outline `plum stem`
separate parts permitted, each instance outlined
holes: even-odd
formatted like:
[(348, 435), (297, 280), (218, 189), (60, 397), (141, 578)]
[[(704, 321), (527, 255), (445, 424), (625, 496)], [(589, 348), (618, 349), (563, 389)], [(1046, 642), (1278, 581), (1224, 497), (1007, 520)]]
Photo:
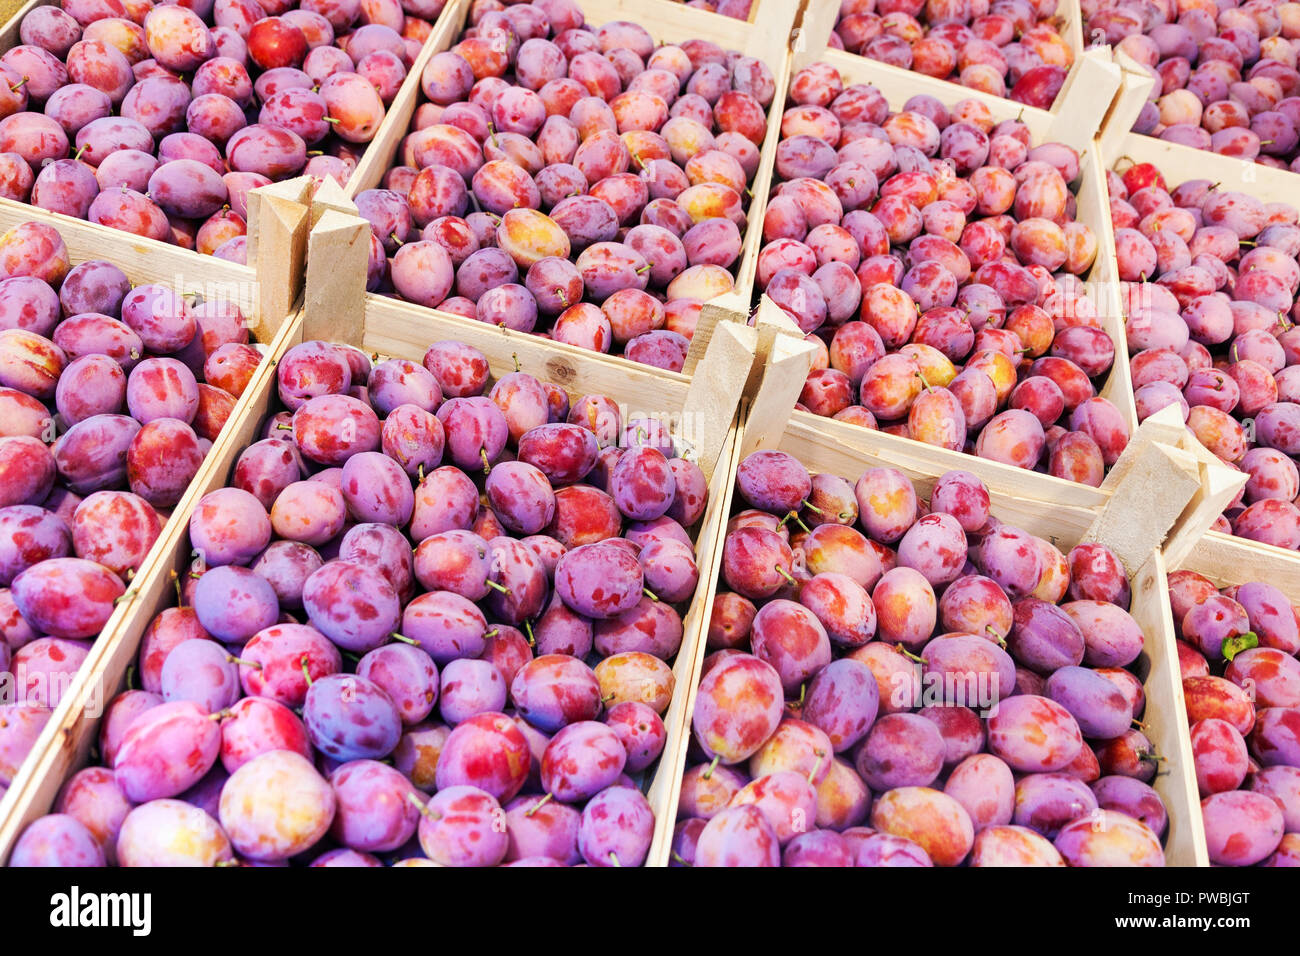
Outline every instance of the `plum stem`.
[(784, 516), (778, 524), (778, 528), (784, 526), (786, 522), (793, 519), (805, 533), (811, 533), (811, 529), (801, 520), (796, 511), (791, 510), (786, 516)]
[(806, 683), (801, 685), (799, 698), (795, 701), (787, 701), (786, 706), (793, 708), (800, 708), (804, 703), (806, 696)]
[(643, 593), (654, 602), (658, 603), (660, 599), (659, 599), (657, 595), (647, 587), (643, 587)]
[(646, 273), (650, 271), (653, 267), (653, 263), (648, 263), (642, 267), (635, 270), (638, 275)]
[(525, 817), (532, 817), (539, 809), (553, 798), (552, 793), (547, 793), (536, 803), (531, 808), (525, 812)]
[(710, 779), (714, 771), (717, 767), (720, 761), (720, 756), (715, 756), (711, 762), (707, 770), (702, 773), (702, 778), (706, 780)]
[(484, 447), (481, 447), (480, 452), (483, 464), (483, 471), (485, 476), (489, 475), (491, 471), (491, 467), (489, 458)]
[(440, 815), (430, 809), (427, 804), (420, 801), (414, 792), (408, 791), (407, 796), (408, 802), (415, 806), (420, 813), (427, 818), (436, 822), (442, 819)]
[(817, 759), (812, 769), (809, 773), (807, 778), (809, 784), (815, 786), (814, 779), (823, 762), (825, 755), (823, 751), (816, 751)]
[(183, 602), (183, 593), (180, 581), (180, 575), (173, 569), (170, 574), (177, 597), (177, 607), (184, 607)]
[(115, 598), (113, 602), (114, 606), (134, 599), (136, 595), (135, 590), (127, 590), (121, 595)]
[(390, 234), (390, 240), (399, 246), (404, 244), (402, 240), (398, 237), (395, 231)]
[(525, 620), (523, 624), (527, 639), (530, 647), (534, 647), (536, 645), (536, 641), (533, 632), (531, 623), (529, 621)]
[(426, 479), (423, 462), (417, 468), (418, 485), (422, 485)]
[(496, 637), (500, 632), (499, 628), (494, 628), (484, 634), (485, 639), (490, 639)]
[(314, 683), (308, 668), (308, 656), (304, 654), (300, 659), (300, 666), (308, 687), (310, 687)]
[(222, 860), (217, 862), (213, 865), (219, 868), (238, 867), (242, 864), (235, 860)]
[(503, 594), (511, 594), (511, 589), (496, 582), (489, 579), (485, 582), (487, 586)]
[(1230, 662), (1242, 651), (1258, 647), (1259, 643), (1258, 635), (1254, 632), (1247, 632), (1236, 637), (1230, 638), (1224, 641), (1222, 647), (1222, 654), (1225, 660)]
[(894, 649), (908, 659), (919, 663), (928, 664), (928, 660), (924, 657), (910, 652), (901, 642), (894, 645)]
[(514, 370), (516, 373), (521, 371), (521, 365), (518, 358), (517, 353), (512, 352), (511, 356), (514, 367)]
[(616, 867), (621, 868), (622, 864), (620, 863), (617, 855), (614, 851), (610, 851), (608, 855), (613, 862), (613, 866)]
[(21, 80), (15, 85), (11, 85), (10, 88), (12, 92), (16, 92), (24, 86), (28, 82), (30, 78), (27, 76), (23, 76)]
[(394, 632), (389, 635), (396, 641), (415, 646), (419, 646), (418, 641), (405, 636), (399, 633)]
[(128, 690), (135, 689), (133, 687), (136, 668), (134, 663), (128, 666), (125, 683)]
[(231, 709), (223, 709), (209, 714), (208, 719), (216, 721), (220, 721), (233, 715)]
[(825, 512), (820, 508), (814, 505), (806, 499), (801, 502), (802, 507), (807, 509), (818, 515), (823, 515)]
[(78, 148), (76, 152), (73, 157), (74, 160), (80, 160), (80, 157), (82, 154), (88, 147), (83, 145), (82, 147)]
[(241, 666), (245, 666), (260, 670), (263, 665), (259, 662), (247, 660), (227, 653), (227, 662), (235, 663)]
[(797, 580), (787, 571), (778, 565), (773, 565), (774, 569), (791, 585), (797, 585)]
[(324, 117), (323, 121), (330, 124), (337, 124), (341, 122), (338, 118), (330, 117)]
[(684, 859), (677, 851), (673, 850), (671, 853), (671, 858), (683, 866), (692, 867), (693, 865)]
[(1006, 645), (1006, 639), (991, 625), (985, 625), (985, 629), (989, 634), (993, 636), (994, 642), (1005, 649)]
[(291, 424), (280, 422), (282, 423), (277, 423), (276, 428), (279, 430), (292, 430), (293, 426)]

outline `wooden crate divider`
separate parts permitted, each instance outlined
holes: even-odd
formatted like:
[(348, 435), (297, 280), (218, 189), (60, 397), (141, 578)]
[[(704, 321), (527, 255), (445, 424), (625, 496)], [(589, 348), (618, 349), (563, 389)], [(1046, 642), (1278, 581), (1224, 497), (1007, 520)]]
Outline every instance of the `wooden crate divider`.
[(74, 264), (93, 259), (109, 260), (124, 271), (133, 284), (156, 282), (187, 292), (227, 298), (248, 316), (251, 340), (263, 348), (265, 355), (189, 488), (169, 514), (160, 535), (49, 720), (0, 803), (0, 864), (5, 862), (26, 825), (49, 810), (66, 775), (84, 763), (94, 742), (99, 719), (111, 693), (122, 685), (127, 667), (156, 606), (172, 592), (172, 571), (183, 571), (189, 562), (189, 552), (179, 553), (180, 543), (187, 540), (188, 515), (237, 440), (247, 433), (249, 415), (268, 387), (273, 388), (275, 360), (294, 323), (266, 311), (268, 298), (262, 291), (270, 284), (287, 290), (304, 271), (295, 251), (306, 246), (307, 207), (292, 208), (291, 184), (283, 183), (250, 192), (250, 199), (265, 190), (269, 193), (253, 201), (265, 214), (249, 218), (253, 236), (269, 225), (274, 242), (259, 236), (263, 253), (252, 268), (142, 239), (115, 230), (15, 203), (0, 204), (0, 230), (27, 221), (45, 222), (59, 230)]

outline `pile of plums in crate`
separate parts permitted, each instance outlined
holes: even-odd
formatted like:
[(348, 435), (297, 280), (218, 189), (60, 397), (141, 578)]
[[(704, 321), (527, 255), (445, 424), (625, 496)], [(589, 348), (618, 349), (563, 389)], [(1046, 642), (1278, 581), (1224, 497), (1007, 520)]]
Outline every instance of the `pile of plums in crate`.
[(991, 3), (974, 3), (957, 0), (842, 0), (838, 19), (831, 37), (831, 45), (884, 63), (1039, 108), (1049, 109), (1063, 86), (1075, 53), (1061, 33), (1064, 26), (1057, 0), (995, 0)]
[(1126, 329), (1139, 419), (1176, 404), (1196, 438), (1227, 465), (1249, 473), (1248, 483), (1214, 528), (1286, 549), (1300, 550), (1300, 369), (1300, 331), (1293, 326), (1300, 312), (1294, 300), (1300, 287), (1300, 226), (1296, 206), (1282, 201), (1266, 203), (1250, 195), (1207, 180), (1190, 180), (1171, 188), (1152, 164), (1137, 164), (1108, 175), (1111, 212), (1126, 315)]
[(1203, 818), (1211, 864), (1222, 866), (1300, 866), (1300, 661), (1300, 611), (1272, 584), (1253, 582), (1220, 590), (1206, 576), (1182, 569), (1169, 575), (1169, 600), (1179, 639), (1178, 651)]
[(189, 540), (199, 563), (178, 585), (180, 603), (153, 618), (139, 648), (135, 685), (111, 701), (99, 735), (99, 762), (68, 779), (52, 813), (29, 826), (13, 851), (15, 865), (212, 865), (221, 863), (343, 865), (551, 865), (638, 866), (648, 851), (656, 818), (633, 778), (654, 764), (665, 744), (664, 714), (676, 683), (669, 665), (683, 639), (682, 617), (700, 578), (689, 530), (704, 513), (709, 491), (699, 467), (674, 455), (674, 440), (656, 418), (628, 416), (603, 395), (577, 399), (521, 370), (490, 381), (488, 358), (462, 342), (437, 341), (421, 363), (393, 359), (374, 364), (356, 348), (311, 341), (292, 347), (277, 368), (283, 406), (237, 459), (232, 484), (203, 496), (189, 520)]
[(775, 81), (770, 66), (702, 40), (657, 46), (647, 30), (626, 20), (591, 27), (567, 0), (541, 1), (478, 14), (455, 46), (430, 58), (421, 78), (425, 98), (382, 186), (357, 196), (358, 211), (372, 223), (369, 286), (429, 307), (670, 370), (681, 371), (704, 302), (732, 289), (741, 254), (750, 183), (757, 173)]
[(686, 5), (692, 7), (736, 19), (743, 20), (749, 20), (754, 0), (686, 0)]
[(966, 99), (947, 107), (931, 96), (917, 95), (894, 113), (879, 90), (869, 84), (845, 85), (834, 67), (818, 62), (794, 74), (775, 163), (779, 183), (767, 208), (757, 283), (823, 349), (800, 398), (803, 409), (958, 451), (1096, 486), (1127, 445), (1129, 425), (1118, 407), (1096, 393), (1114, 363), (1115, 347), (1081, 281), (1097, 256), (1097, 236), (1075, 217), (1076, 200), (1068, 186), (1080, 176), (1079, 155), (1059, 142), (1033, 146), (1028, 128), (1020, 119), (995, 123), (986, 105)]
[(106, 261), (87, 261), (73, 267), (57, 230), (31, 221), (0, 235), (0, 666), (14, 675), (17, 697), (0, 704), (0, 784), (7, 787), (160, 532), (171, 508), (178, 504), (261, 359), (239, 309), (227, 301), (194, 302), (162, 284), (133, 286), (119, 268)]
[(676, 864), (761, 866), (1162, 865), (1167, 812), (1151, 783), (1159, 764), (1140, 723), (1146, 694), (1133, 669), (1142, 663), (1144, 634), (1129, 612), (1130, 584), (1115, 553), (1098, 544), (1081, 544), (1067, 553), (990, 515), (988, 490), (968, 472), (951, 471), (938, 478), (927, 506), (901, 471), (868, 467), (854, 484), (830, 473), (811, 474), (786, 452), (759, 451), (743, 460), (736, 489), (747, 508), (732, 516), (721, 561), (725, 589), (715, 599), (693, 722), (694, 759), (683, 780), (673, 849)]
[(19, 43), (0, 58), (0, 196), (242, 262), (249, 189), (303, 173), (346, 181), (378, 128), (446, 0), (201, 0), (183, 5), (139, 0), (64, 0), (61, 5), (36, 6), (20, 21)]
[(1300, 73), (1296, 72), (1300, 35), (1300, 4), (1278, 0), (1258, 0), (1179, 4), (1135, 2), (1131, 0), (1090, 0), (1082, 4), (1089, 36), (1118, 47), (1151, 72), (1156, 84), (1133, 127), (1134, 131), (1182, 145), (1300, 172)]

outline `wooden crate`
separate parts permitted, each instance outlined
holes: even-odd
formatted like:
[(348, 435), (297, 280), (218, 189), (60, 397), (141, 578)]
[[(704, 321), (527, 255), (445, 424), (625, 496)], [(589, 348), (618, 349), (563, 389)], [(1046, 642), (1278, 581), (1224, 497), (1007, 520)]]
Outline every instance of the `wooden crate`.
[(1122, 161), (1124, 165), (1149, 162), (1161, 169), (1171, 187), (1188, 179), (1208, 179), (1221, 183), (1226, 187), (1251, 194), (1265, 201), (1287, 201), (1300, 190), (1300, 174), (1260, 164), (1250, 160), (1225, 156), (1209, 150), (1201, 150), (1130, 131), (1141, 109), (1155, 88), (1155, 80), (1139, 64), (1125, 54), (1117, 52), (1113, 54), (1115, 64), (1123, 71), (1121, 86), (1099, 131), (1099, 139), (1107, 168), (1113, 168)]
[[(103, 231), (104, 241), (112, 248), (120, 244), (139, 250), (140, 255), (160, 254), (163, 249), (195, 258), (200, 262), (207, 263), (212, 257), (204, 256), (192, 250), (184, 250), (170, 243), (138, 236), (118, 230), (88, 224)], [(0, 29), (0, 55), (21, 43), (20, 30), (23, 18), (34, 8), (47, 5), (58, 5), (59, 0), (29, 0), (6, 15), (5, 23)], [(380, 142), (380, 134), (388, 125), (402, 96), (413, 83), (405, 82), (398, 96), (385, 112), (385, 119), (375, 137), (367, 146), (365, 155), (350, 180), (355, 181), (362, 168), (366, 165), (365, 157), (374, 152)], [(432, 34), (425, 44), (425, 51), (435, 46), (444, 24), (459, 14), (458, 8), (468, 4), (468, 0), (450, 0), (434, 25)], [(280, 301), (267, 302), (273, 306), (269, 313), (284, 316), (297, 293), (296, 287), (291, 295), (285, 296), (281, 286)], [(253, 263), (254, 200), (250, 199), (248, 212), (249, 264)], [(0, 197), (0, 209), (12, 209), (17, 214), (37, 207)], [(38, 210), (53, 223), (86, 223), (82, 220)], [(309, 178), (299, 177), (276, 185), (291, 182), (304, 184), (293, 188), (299, 192), (308, 187)], [(420, 78), (414, 68), (408, 73), (407, 81), (414, 81), (414, 90), (418, 92)], [(283, 198), (290, 197), (286, 189), (275, 193)]]
[[(1115, 348), (1115, 362), (1099, 394), (1117, 406), (1133, 434), (1138, 426), (1118, 284), (1118, 271), (1102, 162), (1096, 145), (1089, 137), (1081, 142), (1071, 130), (1074, 121), (1037, 110), (1023, 109), (1010, 101), (989, 97), (986, 101), (996, 122), (1020, 117), (1029, 127), (1035, 143), (1057, 140), (1076, 144), (1081, 153), (1081, 171), (1077, 194), (1077, 219), (1092, 228), (1098, 240), (1097, 260), (1085, 279), (1086, 290)], [(866, 443), (878, 454), (900, 460), (944, 461), (949, 469), (966, 469), (991, 485), (1016, 490), (1022, 497), (1045, 504), (1062, 503), (1089, 510), (1104, 506), (1110, 487), (1094, 488), (969, 455), (928, 446), (918, 442), (804, 412), (795, 412), (793, 417), (830, 439)], [(826, 59), (839, 69), (845, 83), (872, 83), (880, 90), (895, 111), (918, 89), (911, 85), (916, 74), (888, 68), (862, 57), (829, 54)], [(941, 98), (948, 106), (970, 95), (970, 91), (944, 83)], [(780, 325), (779, 308), (766, 299), (758, 307), (774, 325)], [(760, 339), (760, 355), (772, 340), (770, 336)]]
[[(1090, 58), (1104, 64), (1111, 60), (1109, 48), (1100, 48), (1096, 38), (1085, 38), (1079, 0), (1062, 0), (1055, 16), (1060, 34), (1072, 51), (1074, 60), (1066, 83), (1049, 110), (1015, 104), (1026, 112), (1068, 114), (1077, 129), (1089, 137), (1099, 124), (1116, 90), (1110, 85), (1118, 79), (1112, 72), (1109, 79), (1101, 80), (1103, 74), (1083, 65)], [(798, 31), (793, 68), (797, 71), (817, 59), (831, 62), (845, 72), (843, 64), (866, 60), (884, 71), (889, 82), (910, 89), (910, 94), (930, 94), (948, 102), (947, 97), (954, 95), (972, 97), (988, 104), (1013, 102), (1007, 99), (968, 89), (953, 80), (937, 79), (914, 71), (892, 66), (846, 51), (829, 47), (829, 39), (839, 18), (839, 3), (820, 0), (806, 0), (796, 25)], [(1080, 74), (1085, 71), (1088, 82), (1074, 91), (1077, 99), (1070, 92)], [(1084, 57), (1085, 51), (1095, 50), (1095, 57)]]
[[(692, 346), (683, 374), (690, 375), (707, 347), (707, 332), (719, 319), (748, 314), (762, 240), (761, 225), (770, 189), (789, 69), (789, 36), (798, 4), (790, 0), (763, 0), (762, 23), (740, 21), (666, 0), (577, 0), (590, 25), (625, 19), (647, 28), (657, 43), (672, 43), (694, 38), (709, 40), (765, 62), (772, 71), (776, 84), (758, 171), (750, 187), (752, 191), (734, 290), (707, 303), (699, 321), (706, 337)], [(471, 0), (450, 0), (371, 145), (345, 189), (347, 199), (381, 185), (384, 175), (393, 165), (419, 105), (426, 101), (419, 82), (427, 61), (455, 44), (468, 20)], [(414, 319), (433, 313), (446, 317), (444, 312), (394, 299), (394, 314), (402, 311)], [(557, 350), (572, 348), (556, 344)]]
[[(1152, 783), (1169, 811), (1169, 829), (1164, 845), (1168, 864), (1176, 866), (1207, 866), (1208, 861), (1203, 830), (1199, 824), (1198, 794), (1191, 753), (1173, 627), (1166, 598), (1167, 580), (1158, 538), (1147, 537), (1145, 554), (1139, 563), (1126, 558), (1132, 594), (1130, 612), (1145, 634), (1145, 651), (1133, 667), (1143, 679), (1146, 696), (1144, 729), (1159, 753), (1166, 758)], [(936, 479), (950, 468), (948, 462), (938, 457), (927, 460), (925, 451), (902, 461), (855, 437), (872, 435), (864, 430), (838, 441), (820, 432), (816, 421), (801, 416), (775, 422), (765, 413), (760, 417), (754, 413), (764, 399), (761, 394), (742, 413), (736, 463), (750, 452), (762, 448), (778, 449), (796, 457), (812, 472), (828, 472), (854, 482), (867, 467), (896, 467), (912, 481), (920, 498), (928, 499)], [(989, 483), (991, 512), (1003, 521), (1045, 539), (1065, 552), (1082, 541), (1109, 543), (1103, 533), (1107, 508), (1093, 509), (1023, 499), (1016, 487)], [(798, 375), (773, 373), (770, 367), (763, 388), (788, 393)], [(693, 713), (706, 648), (699, 647), (686, 706)], [(1190, 486), (1166, 491), (1170, 496), (1190, 495)], [(761, 433), (755, 437), (748, 433), (756, 423)], [(715, 576), (721, 572), (720, 559), (713, 566)]]
[[(1209, 179), (1223, 184), (1225, 188), (1249, 194), (1264, 202), (1285, 201), (1300, 194), (1300, 175), (1207, 151), (1203, 151), (1130, 132), (1130, 127), (1153, 85), (1152, 78), (1121, 54), (1115, 61), (1125, 68), (1123, 83), (1097, 141), (1106, 168), (1121, 171), (1136, 163), (1150, 163), (1160, 170), (1170, 188), (1192, 179)], [(1166, 556), (1170, 569), (1209, 567), (1247, 576), (1241, 580), (1279, 581), (1300, 581), (1300, 553), (1212, 530)]]
[[(309, 299), (304, 308), (283, 325), (271, 345), (271, 358), (259, 368), (233, 416), (159, 541), (156, 559), (137, 577), (136, 596), (128, 609), (114, 616), (112, 631), (99, 641), (39, 741), (33, 760), (7, 795), (8, 811), (0, 820), (0, 861), (5, 861), (26, 825), (49, 810), (63, 781), (86, 762), (96, 738), (102, 705), (123, 688), (145, 630), (156, 613), (174, 604), (174, 574), (184, 574), (192, 562), (187, 520), (202, 495), (227, 485), (240, 452), (259, 436), (264, 419), (279, 408), (275, 366), (289, 348), (307, 339), (325, 338), (356, 345), (385, 356), (420, 361), (430, 343), (453, 338), (470, 344), (487, 354), (494, 378), (520, 368), (564, 387), (573, 395), (604, 393), (637, 414), (661, 414), (672, 424), (674, 435), (692, 447), (710, 483), (710, 503), (695, 535), (701, 581), (684, 622), (684, 638), (673, 670), (680, 689), (665, 716), (668, 743), (647, 789), (658, 819), (649, 865), (666, 865), (671, 837), (670, 786), (684, 764), (685, 693), (697, 646), (702, 646), (712, 600), (713, 566), (724, 521), (724, 492), (730, 487), (735, 439), (734, 417), (755, 352), (756, 333), (740, 326), (716, 337), (695, 382), (629, 369), (609, 358), (584, 352), (572, 357), (558, 354), (542, 340), (523, 334), (503, 335), (499, 330), (460, 318), (431, 314), (421, 317), (418, 344), (413, 328), (386, 329), (391, 316), (383, 299), (360, 299), (360, 286), (351, 286), (332, 304)], [(331, 226), (340, 213), (325, 211), (313, 237), (316, 254), (332, 264), (359, 254), (364, 264), (365, 244), (347, 245), (348, 232)], [(338, 322), (345, 295), (363, 310), (356, 324)], [(369, 229), (362, 219), (349, 222), (353, 231)]]
[(46, 794), (45, 810), (53, 800), (63, 775), (50, 776), (50, 755), (61, 748), (71, 722), (87, 710), (97, 713), (106, 702), (98, 661), (116, 644), (122, 631), (147, 625), (150, 599), (170, 564), (173, 541), (184, 532), (190, 509), (218, 455), (218, 448), (237, 431), (254, 399), (255, 385), (273, 373), (274, 338), (284, 328), (287, 310), (277, 315), (263, 311), (263, 288), (275, 287), (279, 295), (301, 284), (301, 264), (287, 256), (294, 228), (305, 233), (307, 208), (302, 205), (294, 216), (293, 204), (281, 196), (286, 184), (279, 184), (260, 197), (263, 213), (256, 222), (264, 223), (281, 254), (264, 258), (265, 272), (210, 257), (200, 259), (186, 251), (160, 243), (130, 242), (122, 232), (15, 203), (0, 204), (0, 232), (25, 222), (41, 222), (56, 228), (65, 242), (72, 265), (99, 258), (116, 264), (134, 285), (159, 282), (180, 292), (233, 302), (250, 321), (250, 340), (263, 347), (264, 356), (246, 392), (238, 399), (228, 421), (186, 494), (168, 514), (161, 533), (87, 657), (0, 803), (0, 861), (6, 858), (25, 808), (36, 794)]

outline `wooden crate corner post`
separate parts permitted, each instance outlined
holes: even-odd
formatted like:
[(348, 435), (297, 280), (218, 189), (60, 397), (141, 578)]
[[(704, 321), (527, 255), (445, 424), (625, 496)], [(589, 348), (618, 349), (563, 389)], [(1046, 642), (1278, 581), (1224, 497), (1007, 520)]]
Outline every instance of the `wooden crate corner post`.
[(370, 246), (370, 225), (365, 219), (333, 209), (325, 209), (310, 232), (308, 243), (303, 333), (306, 339), (320, 339), (360, 346), (365, 323), (365, 302)]
[(682, 424), (687, 433), (693, 437), (694, 455), (697, 463), (708, 479), (712, 480), (757, 355), (758, 332), (747, 326), (729, 322), (719, 326), (710, 340), (707, 351), (698, 365), (687, 393), (682, 413)]
[(1170, 406), (1151, 416), (1144, 422), (1139, 434), (1145, 431), (1154, 439), (1177, 447), (1194, 459), (1198, 469), (1198, 487), (1167, 535), (1163, 548), (1163, 557), (1167, 567), (1176, 569), (1190, 556), (1191, 552), (1235, 498), (1250, 477), (1247, 473), (1228, 467), (1200, 443), (1186, 426), (1178, 409)]
[(840, 5), (826, 0), (807, 0), (796, 22), (792, 48), (793, 57), (792, 70), (797, 71), (818, 60), (828, 48), (830, 35), (834, 29), (840, 10)]
[(1083, 52), (1067, 76), (1066, 82), (1053, 105), (1054, 116), (1047, 139), (1064, 143), (1082, 153), (1100, 129), (1122, 84), (1123, 76), (1121, 68), (1112, 61), (1108, 48), (1094, 47)]
[(750, 310), (748, 297), (737, 291), (731, 291), (709, 300), (703, 304), (696, 327), (693, 333), (685, 362), (682, 370), (684, 374), (691, 375), (695, 374), (695, 369), (704, 357), (715, 329), (721, 323), (726, 322), (747, 325), (749, 321)]
[(813, 344), (792, 336), (778, 335), (773, 339), (772, 346), (766, 357), (762, 378), (750, 404), (747, 423), (743, 431), (741, 453), (742, 458), (757, 449), (775, 447), (786, 428), (813, 364), (816, 348)]
[(247, 262), (255, 270), (257, 283), (256, 314), (253, 318), (252, 332), (260, 340), (270, 341), (280, 329), (286, 316), (290, 314), (301, 290), (306, 266), (307, 238), (313, 179), (304, 176), (251, 190), (247, 200), (248, 223)]

